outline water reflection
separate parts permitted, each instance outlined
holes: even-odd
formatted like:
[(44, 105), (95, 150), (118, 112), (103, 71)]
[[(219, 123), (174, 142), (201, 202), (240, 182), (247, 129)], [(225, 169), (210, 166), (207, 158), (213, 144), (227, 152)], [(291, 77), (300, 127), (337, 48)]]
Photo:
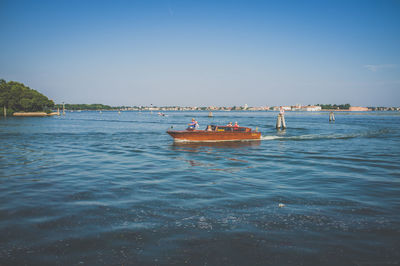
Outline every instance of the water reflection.
[(235, 141), (213, 142), (175, 142), (171, 145), (173, 149), (186, 148), (192, 149), (207, 148), (211, 147), (214, 148), (226, 148), (230, 149), (246, 147), (255, 147), (260, 145), (262, 141), (258, 140), (255, 140), (251, 141)]
[[(260, 139), (253, 141), (240, 141), (218, 142), (175, 142), (171, 145), (171, 149), (182, 154), (182, 157), (177, 158), (178, 160), (182, 160), (188, 163), (192, 167), (203, 167), (208, 170), (212, 171), (234, 173), (247, 169), (252, 168), (251, 164), (248, 160), (244, 160), (240, 154), (235, 154), (234, 149), (253, 147), (258, 147), (261, 143)], [(216, 165), (215, 161), (219, 161)]]
[(286, 129), (277, 129), (277, 135), (280, 136), (285, 136), (286, 134)]

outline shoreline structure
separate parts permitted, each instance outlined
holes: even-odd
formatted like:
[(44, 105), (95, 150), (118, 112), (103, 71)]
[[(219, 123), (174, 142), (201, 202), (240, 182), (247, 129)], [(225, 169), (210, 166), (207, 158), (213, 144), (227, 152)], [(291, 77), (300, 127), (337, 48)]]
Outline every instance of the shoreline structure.
[[(210, 111), (208, 112), (217, 111), (279, 111), (281, 106), (271, 106), (273, 107), (266, 106), (250, 107), (246, 104), (243, 106), (235, 106), (231, 107), (219, 106), (205, 106), (201, 107), (193, 106), (153, 106), (155, 105), (147, 106), (112, 106), (104, 105), (99, 108), (87, 108), (87, 104), (82, 104), (82, 106), (79, 104), (65, 104), (65, 109), (72, 111), (86, 110), (119, 111)], [(295, 106), (282, 106), (283, 110), (288, 111), (329, 111), (327, 112), (346, 111), (400, 111), (400, 107), (370, 107), (350, 106), (347, 108), (333, 108), (325, 109), (318, 105), (309, 105), (305, 106), (297, 105)], [(60, 106), (58, 103), (56, 107)]]
[(60, 113), (54, 112), (50, 113), (42, 112), (17, 112), (13, 113), (13, 116), (20, 117), (42, 117), (58, 115)]
[[(130, 107), (122, 106), (124, 107), (112, 107), (108, 109), (85, 110), (88, 111), (155, 111), (279, 111), (280, 106), (276, 106), (270, 107), (267, 106), (263, 107), (249, 107), (245, 106), (237, 107), (216, 107), (212, 106), (208, 107), (181, 107), (177, 106), (163, 107), (150, 106)], [(400, 111), (400, 107), (364, 107), (352, 106), (348, 109), (322, 109), (321, 106), (281, 106), (285, 111), (318, 112), (355, 112), (378, 111)], [(13, 113), (13, 116), (18, 117), (44, 117), (49, 116), (60, 115), (59, 109), (57, 112), (45, 113), (47, 112), (17, 112)], [(80, 111), (86, 109), (71, 109), (68, 111)]]

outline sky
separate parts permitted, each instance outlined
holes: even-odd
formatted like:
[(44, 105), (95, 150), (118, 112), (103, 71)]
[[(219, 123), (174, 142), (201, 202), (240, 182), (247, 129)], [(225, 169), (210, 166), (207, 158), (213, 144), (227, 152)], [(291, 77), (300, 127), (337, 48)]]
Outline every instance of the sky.
[(71, 0), (42, 1), (0, 0), (0, 78), (20, 82), (44, 94), (57, 103), (100, 103), (115, 106), (173, 106), (237, 106), (247, 104), (251, 106), (326, 104), (340, 104), (349, 103), (353, 106), (400, 106), (400, 1), (335, 0), (331, 1), (262, 1), (258, 0), (228, 1), (207, 0), (121, 1)]

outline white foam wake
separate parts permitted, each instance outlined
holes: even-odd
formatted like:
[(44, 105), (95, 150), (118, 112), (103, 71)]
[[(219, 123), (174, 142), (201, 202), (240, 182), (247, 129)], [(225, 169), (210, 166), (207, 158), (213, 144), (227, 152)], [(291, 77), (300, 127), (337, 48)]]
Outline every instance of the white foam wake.
[(272, 140), (284, 138), (285, 137), (277, 136), (261, 136), (261, 140)]
[(341, 139), (354, 138), (359, 137), (366, 136), (366, 134), (331, 134), (327, 135), (321, 134), (309, 134), (309, 135), (289, 136), (271, 136), (273, 135), (267, 136), (263, 136), (262, 135), (261, 140), (275, 140), (279, 139), (284, 140), (309, 140), (330, 139)]

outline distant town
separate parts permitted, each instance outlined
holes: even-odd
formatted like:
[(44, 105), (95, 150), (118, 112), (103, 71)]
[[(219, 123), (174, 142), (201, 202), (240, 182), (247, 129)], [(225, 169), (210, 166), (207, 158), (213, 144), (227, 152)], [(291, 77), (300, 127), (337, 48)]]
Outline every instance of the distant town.
[(101, 104), (68, 104), (63, 102), (60, 104), (54, 104), (54, 101), (50, 99), (46, 96), (35, 90), (30, 88), (19, 82), (11, 81), (6, 81), (0, 78), (0, 107), (5, 118), (7, 115), (20, 116), (39, 116), (60, 115), (60, 110), (77, 111), (87, 110), (133, 111), (155, 111), (161, 113), (164, 111), (206, 111), (210, 112), (215, 111), (277, 111), (281, 109), (288, 111), (400, 111), (400, 107), (372, 107), (352, 106), (348, 103), (344, 104), (328, 104), (302, 105), (302, 104), (278, 106), (249, 106), (246, 104), (239, 106), (233, 106), (229, 107), (221, 106), (205, 106), (201, 107), (193, 106), (156, 106), (152, 104), (149, 106), (112, 106)]
[[(55, 108), (70, 110), (109, 110), (132, 111), (279, 111), (281, 106), (261, 106), (253, 107), (246, 104), (242, 106), (234, 106), (230, 107), (218, 106), (196, 107), (198, 106), (154, 106), (153, 105), (147, 106), (112, 106), (100, 104), (56, 104)], [(298, 104), (291, 106), (282, 106), (285, 111), (400, 111), (400, 107), (372, 107), (352, 106), (349, 104), (339, 104), (341, 105), (331, 104), (303, 105)]]

